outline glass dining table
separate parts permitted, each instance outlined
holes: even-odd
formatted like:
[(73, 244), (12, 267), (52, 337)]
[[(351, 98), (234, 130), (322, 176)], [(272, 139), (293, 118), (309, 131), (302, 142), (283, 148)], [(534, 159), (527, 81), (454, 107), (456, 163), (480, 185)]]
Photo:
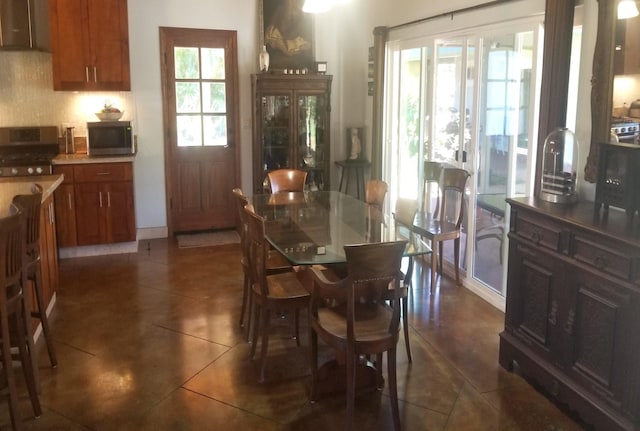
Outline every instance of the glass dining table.
[(271, 245), (291, 261), (295, 265), (322, 265), (342, 263), (346, 262), (344, 250), (345, 245), (407, 240), (404, 256), (417, 256), (431, 253), (431, 249), (413, 230), (401, 225), (396, 225), (393, 219), (379, 210), (349, 195), (336, 191), (309, 191), (258, 195), (250, 196), (250, 202), (254, 207), (256, 213), (265, 218), (265, 236)]

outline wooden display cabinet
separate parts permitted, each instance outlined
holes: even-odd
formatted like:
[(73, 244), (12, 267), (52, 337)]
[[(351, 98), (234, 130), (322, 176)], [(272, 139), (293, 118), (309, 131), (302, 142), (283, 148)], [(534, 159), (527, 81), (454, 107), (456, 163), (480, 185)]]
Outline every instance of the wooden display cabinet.
[(130, 91), (130, 69), (128, 27), (127, 0), (50, 0), (49, 13), (50, 21), (53, 80), (54, 90), (75, 91)]
[(258, 74), (252, 76), (253, 114), (253, 193), (262, 193), (270, 191), (266, 173), (272, 170), (283, 168), (305, 169), (308, 173), (306, 187), (311, 190), (330, 190), (330, 100), (332, 75), (302, 75)]

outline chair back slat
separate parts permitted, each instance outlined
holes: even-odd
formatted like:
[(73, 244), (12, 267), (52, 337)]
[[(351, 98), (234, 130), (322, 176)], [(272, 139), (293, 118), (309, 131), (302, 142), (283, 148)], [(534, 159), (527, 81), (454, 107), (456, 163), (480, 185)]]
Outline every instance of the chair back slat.
[(456, 168), (445, 168), (442, 175), (441, 192), (442, 200), (440, 210), (440, 220), (449, 222), (460, 228), (464, 217), (466, 185), (468, 179), (470, 175), (467, 170)]
[(303, 192), (307, 175), (307, 171), (292, 169), (277, 169), (268, 173), (268, 177), (272, 193), (291, 192)]
[(251, 273), (251, 279), (253, 283), (258, 283), (261, 289), (261, 293), (264, 297), (268, 296), (268, 286), (266, 280), (266, 267), (269, 249), (269, 245), (265, 238), (265, 231), (264, 218), (256, 214), (251, 206), (247, 205), (244, 210), (248, 225), (248, 253), (249, 266)]
[(0, 219), (0, 288), (7, 289), (20, 284), (22, 279), (22, 270), (25, 260), (26, 255), (25, 251), (26, 247), (25, 220), (24, 216), (18, 207), (12, 206), (10, 215)]
[(35, 183), (32, 187), (32, 193), (14, 196), (12, 203), (21, 209), (26, 221), (26, 252), (31, 261), (35, 261), (39, 257), (40, 223), (40, 216), (42, 197), (42, 187)]

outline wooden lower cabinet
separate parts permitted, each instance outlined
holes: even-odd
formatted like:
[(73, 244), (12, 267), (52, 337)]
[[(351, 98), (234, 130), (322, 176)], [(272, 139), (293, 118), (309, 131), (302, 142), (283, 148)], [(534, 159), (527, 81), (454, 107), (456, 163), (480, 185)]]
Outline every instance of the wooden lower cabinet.
[[(58, 287), (58, 263), (57, 252), (56, 229), (56, 220), (54, 206), (54, 197), (50, 196), (42, 203), (40, 215), (40, 252), (41, 278), (42, 284), (41, 289), (45, 308), (50, 303), (52, 298)], [(32, 293), (33, 302), (32, 307), (36, 310), (35, 299), (35, 295)]]
[(64, 232), (65, 241), (60, 241), (60, 247), (106, 244), (121, 242), (135, 241), (136, 236), (133, 187), (133, 178), (132, 165), (129, 161), (119, 163), (94, 163), (88, 164), (60, 166), (73, 169), (73, 186), (69, 188), (60, 187), (56, 196), (56, 209), (59, 219), (64, 216), (64, 221), (60, 223), (59, 236)]
[(76, 228), (76, 223), (74, 181), (74, 170), (72, 165), (54, 166), (54, 174), (64, 174), (64, 181), (54, 192), (57, 235), (58, 245), (61, 247), (73, 247), (78, 246)]
[(600, 219), (592, 203), (565, 207), (529, 199), (508, 200), (511, 205), (507, 302), (504, 331), (500, 335), (500, 364), (511, 370), (516, 363), (523, 374), (537, 382), (554, 398), (579, 414), (583, 420), (598, 430), (640, 430), (640, 342), (640, 241), (637, 230), (627, 225), (624, 213), (614, 213)]

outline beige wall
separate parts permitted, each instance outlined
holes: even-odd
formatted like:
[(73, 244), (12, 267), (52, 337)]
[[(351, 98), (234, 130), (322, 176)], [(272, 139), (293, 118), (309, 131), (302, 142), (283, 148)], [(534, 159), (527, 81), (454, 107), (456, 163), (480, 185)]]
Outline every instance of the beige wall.
[[(257, 70), (258, 38), (258, 0), (154, 0), (152, 8), (146, 0), (129, 0), (129, 19), (132, 92), (99, 94), (87, 93), (53, 92), (51, 88), (50, 59), (48, 54), (0, 52), (0, 125), (31, 125), (73, 123), (79, 125), (91, 120), (95, 108), (106, 98), (114, 100), (126, 111), (125, 118), (133, 120), (139, 143), (139, 153), (135, 163), (136, 205), (138, 227), (152, 236), (166, 228), (166, 218), (160, 77), (158, 26), (166, 26), (237, 30), (239, 51), (242, 175), (242, 186), (249, 191), (251, 182), (251, 100), (249, 75)], [(328, 61), (329, 73), (334, 75), (332, 99), (332, 152), (334, 160), (344, 158), (344, 128), (354, 125), (363, 125), (369, 129), (371, 122), (370, 99), (367, 95), (367, 52), (373, 41), (373, 27), (383, 25), (389, 26), (483, 2), (468, 0), (451, 0), (444, 2), (417, 0), (351, 0), (350, 2), (316, 18), (316, 59)], [(596, 29), (594, 11), (597, 7), (597, 0), (585, 0), (585, 33), (583, 49), (585, 57), (581, 66), (581, 102), (588, 113), (588, 102), (592, 47)], [(579, 114), (580, 129), (576, 131), (579, 139), (586, 142), (590, 133), (590, 117), (583, 112)], [(514, 4), (544, 4), (543, 0), (521, 0)], [(332, 183), (336, 185), (338, 172), (334, 169)], [(460, 24), (471, 26), (474, 22), (468, 20)]]

